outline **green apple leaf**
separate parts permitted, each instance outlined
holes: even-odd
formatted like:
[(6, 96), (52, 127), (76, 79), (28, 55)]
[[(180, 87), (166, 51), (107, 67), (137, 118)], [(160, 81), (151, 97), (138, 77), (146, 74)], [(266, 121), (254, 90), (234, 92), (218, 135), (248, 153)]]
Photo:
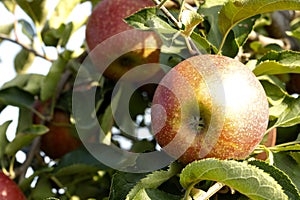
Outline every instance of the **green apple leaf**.
[(20, 73), (25, 73), (29, 67), (30, 67), (34, 60), (35, 56), (35, 55), (27, 50), (23, 49), (21, 49), (21, 50), (15, 57), (14, 62), (14, 66), (17, 73), (22, 74)]
[(32, 26), (28, 21), (22, 19), (17, 21), (19, 22), (19, 23), (22, 27), (22, 33), (24, 33), (32, 42), (35, 35), (36, 35), (34, 30)]
[(164, 43), (171, 44), (174, 36), (178, 31), (178, 30), (174, 28), (168, 23), (157, 15), (158, 10), (156, 8), (150, 7), (151, 8), (146, 8), (141, 10), (130, 16), (124, 19), (126, 23), (135, 28), (147, 31), (152, 30), (152, 31), (156, 31), (160, 36)]
[(41, 86), (41, 83), (44, 77), (44, 75), (36, 74), (18, 74), (16, 77), (9, 81), (5, 83), (2, 87), (2, 89), (12, 87), (18, 87), (23, 89), (23, 90), (28, 92), (32, 94), (32, 95), (36, 95), (39, 94)]
[(34, 96), (28, 92), (23, 90), (18, 87), (8, 87), (10, 88), (5, 88), (0, 90), (0, 105), (9, 105), (26, 108), (31, 109), (34, 102)]
[(126, 198), (128, 200), (129, 200), (136, 196), (139, 191), (144, 188), (150, 188), (154, 189), (158, 187), (163, 183), (180, 172), (181, 168), (182, 169), (180, 165), (176, 163), (174, 163), (170, 165), (169, 169), (165, 171), (165, 170), (156, 171), (150, 174), (149, 174), (144, 178), (139, 181), (129, 193)]
[(61, 24), (57, 29), (49, 27), (48, 24), (46, 25), (42, 31), (42, 38), (44, 42), (47, 46), (55, 46), (59, 45), (63, 47), (65, 47), (71, 35), (74, 30), (74, 26), (72, 22), (71, 22), (67, 24)]
[(221, 9), (218, 18), (218, 23), (221, 33), (226, 37), (230, 30), (236, 25), (243, 20), (251, 17), (255, 15), (264, 13), (271, 12), (278, 10), (300, 10), (300, 2), (297, 0), (228, 0)]
[[(7, 35), (13, 30), (14, 26), (14, 24), (12, 23), (8, 24), (6, 24), (0, 25), (0, 33), (6, 35)], [(0, 39), (0, 42), (2, 42), (2, 39)]]
[[(223, 42), (224, 42), (222, 50), (222, 54), (231, 57), (233, 57), (237, 55), (239, 47), (243, 45), (247, 39), (249, 34), (253, 29), (256, 19), (258, 19), (260, 15), (254, 15), (246, 18), (235, 25), (232, 29), (227, 35)], [(207, 40), (215, 46), (215, 48), (219, 48), (222, 42), (223, 35), (220, 30), (219, 23), (218, 25), (219, 18), (217, 17), (227, 1), (228, 0), (207, 0), (200, 8), (198, 12), (204, 15), (210, 25), (208, 34), (207, 35)]]
[(63, 167), (62, 166), (59, 170), (55, 170), (55, 171), (54, 175), (58, 177), (70, 176), (79, 175), (77, 174), (82, 174), (95, 173), (100, 170), (99, 167), (91, 165), (89, 165), (78, 163), (79, 164), (74, 164)]
[(53, 171), (54, 168), (52, 167), (43, 167), (45, 168), (40, 168), (34, 171), (32, 175), (31, 175), (25, 179), (23, 179), (19, 185), (20, 189), (22, 189), (22, 191), (25, 191), (31, 188), (31, 185), (35, 178), (41, 175), (44, 175)]
[(257, 167), (251, 165), (246, 162), (240, 162), (233, 160), (219, 160), (211, 158), (208, 158), (191, 163), (185, 167), (180, 175), (180, 183), (183, 187), (187, 189), (191, 189), (194, 185), (203, 180), (208, 180), (217, 181), (222, 183), (236, 190), (250, 198), (255, 199), (272, 199), (277, 200), (284, 199), (288, 199), (282, 188), (273, 177), (272, 177), (267, 173)]
[(287, 50), (286, 51), (282, 51), (278, 52), (276, 51), (271, 51), (269, 52), (261, 58), (259, 59), (256, 67), (253, 71), (253, 72), (256, 76), (265, 75), (279, 74), (292, 73), (300, 73), (300, 52), (299, 52)]
[(290, 199), (300, 199), (300, 195), (299, 191), (294, 184), (287, 174), (286, 174), (278, 168), (274, 166), (270, 165), (265, 162), (257, 160), (252, 160), (254, 161), (249, 161), (249, 164), (254, 165), (265, 171), (265, 172), (269, 174), (282, 186), (284, 191), (289, 198)]
[(143, 178), (144, 178), (146, 174), (142, 173), (133, 173), (117, 172), (113, 175), (110, 193), (109, 198), (109, 200), (115, 200), (126, 199), (127, 194), (128, 194), (133, 187)]
[(46, 4), (46, 0), (36, 0), (32, 1), (24, 0), (16, 0), (17, 3), (33, 21), (35, 23), (38, 25), (42, 25), (45, 21), (47, 16), (47, 9), (45, 5)]
[(77, 165), (82, 164), (80, 165), (95, 167), (99, 170), (100, 169), (105, 170), (109, 169), (109, 168), (101, 163), (94, 157), (84, 148), (79, 148), (75, 150), (68, 153), (62, 157), (60, 161), (57, 165), (55, 169), (55, 172), (60, 173), (65, 169), (68, 169), (69, 166)]
[(8, 128), (12, 121), (10, 121), (12, 120), (8, 121), (0, 125), (0, 159), (2, 159), (4, 154), (5, 154), (5, 148), (6, 146), (9, 142), (6, 136), (6, 133)]
[(285, 98), (283, 104), (286, 104), (285, 110), (280, 114), (277, 120), (273, 126), (274, 127), (289, 127), (300, 123), (300, 97), (296, 98), (298, 99), (292, 98)]
[(5, 149), (5, 153), (10, 156), (15, 155), (16, 152), (24, 147), (29, 145), (35, 138), (40, 136), (48, 132), (49, 130), (46, 126), (42, 125), (32, 125), (31, 127), (17, 134), (13, 141), (8, 144)]
[(182, 197), (174, 195), (173, 195), (169, 193), (164, 192), (157, 189), (142, 189), (134, 196), (133, 200), (142, 200), (140, 199), (147, 200), (181, 200), (182, 198)]
[(284, 86), (280, 80), (277, 77), (273, 76), (260, 76), (258, 78), (260, 82), (264, 88), (265, 91), (269, 102), (272, 105), (278, 105), (282, 103), (286, 96), (290, 96), (289, 95), (285, 90)]
[(32, 190), (31, 195), (31, 199), (47, 199), (52, 196), (54, 196), (54, 193), (52, 191), (52, 187), (51, 180), (46, 176), (40, 176), (36, 183), (34, 188)]
[(52, 97), (56, 94), (58, 85), (64, 71), (68, 62), (68, 59), (61, 55), (59, 55), (58, 59), (53, 62), (51, 66), (50, 70), (44, 79), (41, 86), (41, 92), (40, 96), (42, 101), (48, 100), (48, 99)]
[(280, 152), (278, 153), (274, 153), (274, 165), (286, 173), (290, 178), (296, 186), (298, 188), (298, 192), (300, 189), (300, 167), (299, 169), (300, 161), (294, 158), (298, 157), (299, 158), (300, 154), (299, 152)]

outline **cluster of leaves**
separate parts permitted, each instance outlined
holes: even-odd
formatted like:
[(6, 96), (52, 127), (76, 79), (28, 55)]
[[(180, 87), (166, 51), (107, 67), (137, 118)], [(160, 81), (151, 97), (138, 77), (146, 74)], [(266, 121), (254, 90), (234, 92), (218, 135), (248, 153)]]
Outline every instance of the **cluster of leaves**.
[[(18, 74), (14, 79), (4, 84), (0, 90), (0, 113), (9, 105), (19, 107), (19, 117), (16, 137), (10, 143), (7, 139), (7, 130), (11, 121), (6, 122), (0, 126), (0, 159), (2, 169), (14, 174), (21, 188), (30, 199), (43, 199), (51, 197), (62, 199), (80, 198), (109, 199), (188, 199), (191, 195), (195, 200), (216, 182), (226, 185), (216, 196), (221, 199), (251, 198), (256, 199), (299, 199), (300, 181), (300, 97), (297, 91), (290, 92), (288, 87), (292, 74), (300, 74), (299, 52), (286, 46), (280, 46), (273, 41), (280, 41), (267, 29), (273, 24), (272, 13), (278, 10), (300, 10), (300, 2), (296, 0), (238, 0), (234, 1), (220, 0), (207, 0), (201, 4), (196, 0), (197, 11), (193, 11), (182, 27), (178, 27), (158, 8), (147, 8), (127, 18), (127, 23), (139, 29), (157, 31), (164, 43), (161, 54), (161, 62), (169, 66), (173, 66), (192, 54), (187, 44), (191, 43), (193, 48), (202, 53), (213, 54), (217, 53), (231, 57), (236, 57), (251, 68), (264, 87), (270, 104), (270, 123), (265, 139), (272, 130), (277, 130), (276, 143), (271, 146), (259, 146), (248, 161), (224, 161), (213, 159), (206, 159), (183, 166), (175, 162), (165, 169), (149, 173), (134, 174), (117, 171), (102, 164), (94, 158), (83, 148), (71, 152), (59, 160), (49, 161), (39, 149), (38, 142), (40, 137), (48, 131), (47, 126), (32, 124), (32, 113), (48, 120), (32, 106), (37, 99), (43, 101), (52, 100), (52, 108), (60, 107), (71, 113), (73, 83), (79, 68), (86, 55), (85, 45), (75, 51), (68, 49), (68, 43), (73, 35), (86, 24), (86, 18), (76, 18), (70, 22), (66, 21), (76, 6), (89, 2), (93, 6), (99, 1), (73, 0), (75, 1), (60, 0), (52, 13), (48, 15), (45, 0), (18, 0), (12, 1), (2, 0), (1, 3), (13, 14), (18, 6), (27, 14), (30, 20), (19, 19), (11, 24), (0, 27), (0, 42), (7, 40), (15, 43), (22, 47), (15, 57), (15, 69)], [(148, 140), (142, 140), (124, 135), (121, 130), (112, 133), (112, 128), (119, 128), (115, 125), (110, 105), (111, 101), (122, 102), (122, 91), (111, 100), (111, 96), (115, 82), (104, 78), (100, 80), (94, 76), (93, 69), (87, 69), (84, 76), (80, 77), (82, 84), (75, 90), (86, 92), (92, 87), (97, 87), (97, 116), (106, 135), (98, 141), (105, 143), (109, 140), (122, 147), (117, 138), (127, 139), (132, 143), (130, 150), (134, 152), (155, 151), (155, 142), (152, 138)], [(132, 119), (124, 118), (123, 125), (133, 132), (137, 129), (148, 128), (147, 113), (155, 87), (149, 85), (138, 90), (132, 96), (129, 107)], [(29, 74), (25, 72), (37, 56), (50, 62), (51, 66), (47, 75)], [(284, 38), (293, 38), (297, 47), (300, 37), (300, 28), (299, 17), (290, 22), (290, 29)], [(250, 37), (253, 32), (273, 40), (265, 46), (258, 38)], [(54, 48), (58, 55), (53, 59), (38, 49)], [(12, 34), (17, 35), (17, 27), (21, 28), (22, 33), (29, 42), (25, 44)], [(15, 159), (18, 151), (26, 153), (26, 160), (22, 163)], [(264, 152), (268, 153), (265, 161), (252, 160), (256, 155)], [(180, 15), (178, 7), (168, 9), (176, 17)], [(25, 178), (25, 173), (30, 166), (33, 170), (33, 174)], [(137, 122), (133, 128), (131, 122), (133, 118)]]

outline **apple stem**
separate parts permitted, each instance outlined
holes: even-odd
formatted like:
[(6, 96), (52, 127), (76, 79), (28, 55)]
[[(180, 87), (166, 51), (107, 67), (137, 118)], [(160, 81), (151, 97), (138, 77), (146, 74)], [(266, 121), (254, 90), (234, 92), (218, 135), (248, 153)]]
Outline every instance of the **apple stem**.
[(195, 200), (206, 200), (213, 196), (216, 193), (225, 186), (223, 183), (217, 182), (209, 188), (207, 192), (204, 193), (198, 198)]
[(182, 23), (177, 20), (168, 10), (163, 4), (167, 1), (163, 0), (161, 3), (159, 0), (153, 0), (153, 1), (162, 12), (174, 23), (177, 28), (182, 29)]

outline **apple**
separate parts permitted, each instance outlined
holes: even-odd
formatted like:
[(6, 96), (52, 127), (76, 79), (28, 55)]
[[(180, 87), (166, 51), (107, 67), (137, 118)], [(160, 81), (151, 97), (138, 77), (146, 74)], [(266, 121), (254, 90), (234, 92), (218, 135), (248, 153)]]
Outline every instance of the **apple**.
[(197, 55), (183, 61), (169, 71), (159, 84), (155, 92), (152, 102), (151, 110), (152, 130), (159, 145), (169, 154), (183, 163), (187, 163), (204, 158), (212, 157), (222, 159), (243, 159), (249, 156), (255, 148), (261, 141), (268, 125), (269, 114), (268, 111), (268, 102), (263, 88), (260, 83), (254, 75), (245, 65), (238, 61), (231, 58), (219, 55)]
[(25, 196), (16, 183), (7, 176), (4, 173), (0, 172), (0, 199), (3, 200), (26, 200), (26, 198)]
[[(60, 158), (66, 154), (76, 149), (82, 145), (80, 139), (76, 135), (76, 131), (75, 127), (71, 124), (70, 119), (70, 114), (67, 112), (59, 108), (55, 108), (52, 118), (44, 122), (44, 125), (48, 127), (49, 131), (45, 134), (41, 136), (41, 150), (48, 156), (53, 159)], [(38, 111), (46, 115), (48, 114), (49, 102), (42, 104), (41, 102), (37, 102), (35, 106)], [(43, 123), (35, 114), (32, 121), (36, 124)]]
[[(86, 28), (86, 40), (88, 49), (90, 53), (90, 57), (93, 63), (100, 72), (105, 76), (113, 80), (118, 80), (127, 72), (134, 67), (146, 64), (159, 62), (161, 41), (158, 35), (152, 31), (144, 31), (133, 29), (123, 19), (132, 14), (145, 7), (154, 6), (153, 0), (103, 0), (97, 4), (88, 20)], [(138, 82), (149, 79), (157, 74), (162, 73), (161, 67), (154, 67), (150, 65), (147, 66), (142, 74), (134, 74), (124, 79), (134, 82)]]

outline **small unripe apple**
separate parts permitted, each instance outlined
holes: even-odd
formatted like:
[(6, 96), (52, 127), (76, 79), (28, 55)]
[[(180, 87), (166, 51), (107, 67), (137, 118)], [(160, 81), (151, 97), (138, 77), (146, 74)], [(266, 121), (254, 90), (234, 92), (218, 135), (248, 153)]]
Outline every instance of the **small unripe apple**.
[[(70, 119), (70, 114), (62, 109), (55, 108), (52, 118), (49, 120), (44, 122), (44, 125), (48, 127), (49, 131), (45, 134), (41, 136), (41, 150), (45, 152), (45, 154), (51, 158), (55, 159), (60, 158), (66, 154), (76, 149), (82, 145), (80, 139), (76, 136), (75, 127), (71, 124)], [(48, 103), (42, 104), (41, 102), (37, 102), (35, 106), (38, 111), (42, 113), (48, 113), (49, 105)], [(39, 124), (43, 122), (35, 115), (34, 115), (33, 120), (34, 123)]]
[[(134, 29), (125, 23), (124, 19), (132, 14), (145, 7), (154, 6), (153, 0), (103, 0), (97, 4), (89, 18), (86, 29), (86, 40), (88, 48), (90, 52), (90, 57), (98, 70), (105, 76), (114, 80), (118, 80), (123, 75), (131, 69), (137, 66), (150, 63), (159, 63), (161, 41), (157, 34), (152, 31), (142, 31)], [(143, 74), (128, 76), (127, 79), (134, 82), (146, 80), (161, 72), (160, 67), (154, 67), (148, 66)], [(99, 46), (100, 43), (103, 46)]]
[(7, 176), (4, 173), (0, 172), (0, 200), (26, 200), (26, 198), (25, 196), (16, 183)]
[(159, 84), (155, 92), (153, 99), (151, 112), (152, 126), (153, 132), (158, 143), (167, 153), (176, 158), (183, 163), (187, 163), (204, 158), (211, 157), (222, 159), (243, 159), (249, 156), (257, 145), (261, 142), (267, 127), (269, 118), (268, 107), (268, 102), (263, 88), (260, 83), (254, 75), (245, 65), (238, 61), (224, 56), (214, 55), (199, 55), (186, 59), (169, 71)]

